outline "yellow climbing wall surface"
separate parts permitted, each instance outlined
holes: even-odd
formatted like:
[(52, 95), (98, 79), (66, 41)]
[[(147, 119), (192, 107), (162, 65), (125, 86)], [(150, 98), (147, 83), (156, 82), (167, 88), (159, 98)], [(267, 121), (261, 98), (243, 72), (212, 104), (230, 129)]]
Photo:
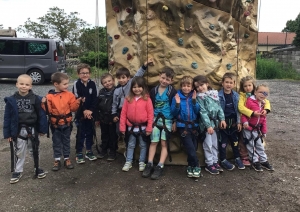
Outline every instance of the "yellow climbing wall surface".
[[(239, 79), (248, 75), (255, 76), (256, 55), (257, 43), (257, 16), (258, 0), (198, 0), (194, 1), (190, 0), (106, 0), (107, 30), (107, 38), (109, 54), (109, 69), (113, 75), (119, 67), (127, 67), (133, 75), (148, 57), (153, 57), (155, 62), (155, 66), (148, 66), (148, 72), (144, 75), (148, 82), (149, 86), (155, 86), (158, 82), (159, 72), (164, 66), (168, 66), (174, 69), (176, 75), (174, 84), (176, 89), (180, 88), (178, 82), (185, 74), (193, 77), (200, 74), (204, 74), (208, 76), (213, 88), (219, 88), (221, 79), (225, 72), (235, 72)], [(175, 144), (171, 146), (173, 152), (180, 152), (179, 145)], [(186, 163), (179, 158), (179, 162), (173, 163)]]

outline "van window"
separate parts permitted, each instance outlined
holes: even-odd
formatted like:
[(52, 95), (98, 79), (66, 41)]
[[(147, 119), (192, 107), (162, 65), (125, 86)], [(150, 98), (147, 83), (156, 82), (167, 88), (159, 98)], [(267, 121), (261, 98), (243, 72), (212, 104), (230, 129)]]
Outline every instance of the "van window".
[(44, 41), (40, 42), (28, 41), (30, 42), (26, 42), (26, 55), (45, 55), (49, 50), (49, 43), (48, 41)]
[(62, 57), (66, 56), (65, 55), (65, 44), (61, 41), (57, 41), (56, 44), (57, 56)]
[(23, 55), (24, 53), (24, 41), (14, 40), (0, 40), (0, 54), (11, 55)]

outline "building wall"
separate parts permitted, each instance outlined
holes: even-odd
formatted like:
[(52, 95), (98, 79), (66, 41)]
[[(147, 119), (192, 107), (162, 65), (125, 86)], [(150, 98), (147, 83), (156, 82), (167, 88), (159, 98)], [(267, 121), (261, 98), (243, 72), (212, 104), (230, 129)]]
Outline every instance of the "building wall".
[(275, 57), (276, 61), (282, 62), (286, 64), (287, 64), (291, 63), (293, 68), (295, 68), (299, 73), (300, 71), (300, 49), (294, 49), (292, 50), (286, 50), (282, 51), (274, 52), (273, 57), (274, 59)]

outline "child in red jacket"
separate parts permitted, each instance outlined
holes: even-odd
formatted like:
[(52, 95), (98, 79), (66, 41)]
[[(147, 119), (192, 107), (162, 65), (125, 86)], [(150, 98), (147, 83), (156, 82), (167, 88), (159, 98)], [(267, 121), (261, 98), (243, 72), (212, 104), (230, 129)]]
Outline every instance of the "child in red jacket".
[(152, 131), (152, 127), (154, 116), (153, 106), (147, 90), (146, 84), (142, 76), (133, 78), (129, 93), (124, 102), (120, 118), (120, 132), (124, 135), (127, 128), (129, 135), (127, 147), (126, 158), (126, 162), (122, 169), (124, 171), (128, 171), (132, 167), (132, 163), (134, 151), (136, 144), (136, 140), (139, 139), (140, 152), (139, 165), (139, 171), (144, 171), (145, 167), (145, 161), (147, 152), (147, 148), (146, 137), (150, 135)]

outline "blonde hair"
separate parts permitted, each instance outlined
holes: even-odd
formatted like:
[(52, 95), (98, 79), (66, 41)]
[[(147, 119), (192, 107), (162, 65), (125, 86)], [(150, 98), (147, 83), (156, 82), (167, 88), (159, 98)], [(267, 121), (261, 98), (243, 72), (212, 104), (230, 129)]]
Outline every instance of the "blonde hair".
[(256, 88), (255, 83), (255, 79), (251, 76), (245, 76), (247, 77), (243, 77), (240, 81), (240, 85), (239, 92), (241, 92), (246, 93), (243, 87), (244, 83), (248, 81), (251, 81), (253, 85), (253, 91), (251, 92), (253, 95)]
[(180, 86), (184, 85), (185, 84), (192, 85), (193, 88), (193, 78), (190, 76), (184, 76), (180, 81)]
[(31, 85), (32, 83), (32, 79), (29, 75), (25, 74), (22, 74), (18, 76), (17, 81), (18, 83), (21, 78), (30, 80)]

